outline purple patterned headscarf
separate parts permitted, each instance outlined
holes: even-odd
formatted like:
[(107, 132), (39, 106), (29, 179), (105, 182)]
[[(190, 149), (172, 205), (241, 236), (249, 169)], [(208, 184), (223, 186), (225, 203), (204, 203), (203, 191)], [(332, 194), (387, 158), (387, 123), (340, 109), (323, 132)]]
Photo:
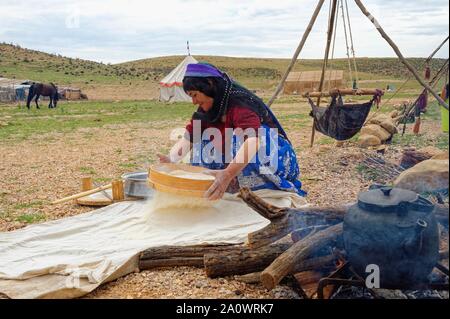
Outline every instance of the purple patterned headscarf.
[(187, 77), (217, 77), (224, 78), (223, 73), (213, 66), (207, 63), (198, 63), (194, 64), (188, 64), (187, 67), (185, 75)]

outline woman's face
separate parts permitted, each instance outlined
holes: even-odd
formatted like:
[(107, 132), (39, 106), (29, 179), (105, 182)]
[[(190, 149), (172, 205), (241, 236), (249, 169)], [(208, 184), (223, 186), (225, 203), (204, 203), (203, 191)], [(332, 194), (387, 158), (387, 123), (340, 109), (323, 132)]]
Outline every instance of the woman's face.
[(192, 91), (188, 91), (187, 94), (192, 98), (192, 102), (194, 105), (198, 105), (202, 110), (206, 112), (210, 110), (211, 109), (213, 105), (214, 99), (210, 97), (199, 91), (193, 90)]

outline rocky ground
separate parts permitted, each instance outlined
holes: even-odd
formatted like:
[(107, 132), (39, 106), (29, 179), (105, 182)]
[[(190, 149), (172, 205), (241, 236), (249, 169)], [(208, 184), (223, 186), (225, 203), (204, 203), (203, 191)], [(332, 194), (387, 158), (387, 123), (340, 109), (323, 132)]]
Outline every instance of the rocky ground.
[[(71, 202), (51, 206), (50, 201), (76, 193), (80, 190), (80, 178), (86, 176), (93, 176), (99, 184), (103, 184), (128, 172), (147, 169), (150, 163), (156, 161), (156, 152), (165, 152), (170, 148), (169, 134), (174, 126), (183, 126), (184, 123), (157, 122), (155, 123), (135, 123), (95, 128), (84, 128), (68, 134), (51, 133), (16, 142), (0, 141), (0, 231), (10, 231), (24, 227), (28, 224), (67, 217), (92, 210), (92, 208), (79, 206)], [(353, 140), (339, 145), (318, 134), (314, 148), (309, 148), (310, 126), (297, 127), (294, 122), (288, 122), (286, 129), (296, 149), (301, 169), (304, 188), (308, 193), (308, 201), (318, 205), (334, 205), (355, 201), (358, 192), (367, 188), (373, 181), (362, 176), (358, 168), (361, 161), (367, 156), (377, 152), (360, 149)], [(290, 287), (284, 284), (271, 291), (267, 291), (260, 285), (249, 285), (229, 278), (210, 279), (206, 277), (203, 270), (189, 267), (180, 267), (133, 273), (104, 285), (85, 297), (88, 298), (299, 298), (298, 294)], [(392, 162), (398, 162), (404, 145), (390, 145), (386, 151), (385, 158)], [(439, 130), (437, 122), (424, 121), (422, 129), (432, 141), (435, 132)], [(283, 114), (295, 113), (293, 106), (277, 105), (274, 110)]]

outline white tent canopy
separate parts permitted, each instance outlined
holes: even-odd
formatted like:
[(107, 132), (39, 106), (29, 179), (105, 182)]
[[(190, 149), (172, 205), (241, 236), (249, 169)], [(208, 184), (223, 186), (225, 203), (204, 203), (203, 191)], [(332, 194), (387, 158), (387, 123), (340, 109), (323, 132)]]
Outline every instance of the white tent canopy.
[(187, 65), (193, 63), (199, 63), (196, 59), (189, 55), (184, 58), (184, 60), (165, 77), (160, 81), (160, 101), (170, 102), (183, 101), (191, 101), (191, 99), (184, 91), (182, 85), (182, 81), (185, 74)]

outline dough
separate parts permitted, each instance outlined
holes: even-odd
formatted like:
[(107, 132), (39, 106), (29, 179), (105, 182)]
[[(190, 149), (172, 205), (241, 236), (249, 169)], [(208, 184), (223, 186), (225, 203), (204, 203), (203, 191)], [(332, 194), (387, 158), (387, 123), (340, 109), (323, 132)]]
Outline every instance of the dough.
[(167, 174), (174, 176), (188, 179), (201, 180), (214, 180), (214, 176), (202, 173), (191, 172), (182, 170), (175, 170), (170, 172)]

